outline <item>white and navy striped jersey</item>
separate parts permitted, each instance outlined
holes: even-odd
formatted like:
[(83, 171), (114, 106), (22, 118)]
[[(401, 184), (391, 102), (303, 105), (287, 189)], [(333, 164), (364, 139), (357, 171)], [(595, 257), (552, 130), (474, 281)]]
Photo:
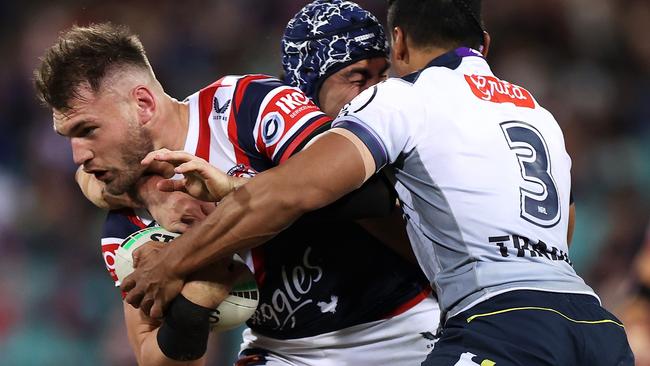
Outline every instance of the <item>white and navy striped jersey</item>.
[[(402, 259), (354, 222), (330, 219), (323, 221), (307, 217), (300, 220), (270, 241), (242, 255), (255, 275), (260, 292), (259, 307), (248, 324), (255, 333), (278, 339), (292, 339), (312, 336), (391, 317), (406, 311), (426, 298), (431, 290), (422, 272)], [(189, 97), (189, 128), (184, 150), (205, 159), (221, 170), (235, 176), (252, 176), (259, 172), (280, 164), (297, 151), (314, 135), (329, 128), (330, 120), (298, 89), (287, 86), (276, 79), (262, 75), (226, 76)], [(111, 258), (110, 249), (115, 250), (127, 235), (145, 225), (132, 211), (109, 212), (104, 235), (113, 238), (111, 242), (103, 239), (104, 257)]]
[(421, 71), (402, 78), (393, 78), (365, 91), (344, 108), (333, 125), (351, 131), (364, 142), (372, 154), (378, 171), (384, 167), (393, 180), (407, 218), (409, 235), (420, 265), (438, 293), (442, 309), (451, 316), (499, 293), (520, 289), (594, 294), (576, 273), (568, 257), (567, 230), (569, 213), (571, 160), (565, 149), (562, 131), (553, 116), (538, 104), (527, 90), (495, 77), (485, 59), (475, 50), (460, 48), (435, 59)]

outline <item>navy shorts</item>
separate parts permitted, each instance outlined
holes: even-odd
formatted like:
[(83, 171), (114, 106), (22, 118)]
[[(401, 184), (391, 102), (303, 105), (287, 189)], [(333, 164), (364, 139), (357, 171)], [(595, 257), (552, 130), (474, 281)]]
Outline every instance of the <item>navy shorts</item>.
[(617, 318), (600, 306), (597, 299), (588, 295), (519, 290), (502, 294), (478, 304), (470, 309), (455, 316), (447, 321), (440, 338), (422, 366), (497, 366), (514, 365), (529, 366), (533, 365), (574, 366), (578, 365), (601, 366), (634, 365), (634, 357), (629, 345), (623, 325)]

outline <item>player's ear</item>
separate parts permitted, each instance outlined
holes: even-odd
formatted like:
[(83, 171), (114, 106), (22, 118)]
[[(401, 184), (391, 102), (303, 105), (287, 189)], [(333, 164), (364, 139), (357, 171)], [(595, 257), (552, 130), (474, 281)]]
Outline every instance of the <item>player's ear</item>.
[(137, 112), (139, 123), (143, 125), (149, 122), (153, 117), (155, 113), (156, 107), (156, 100), (154, 95), (152, 91), (147, 87), (143, 85), (139, 85), (133, 89), (133, 93), (132, 94), (135, 100), (137, 108)]
[(490, 34), (486, 31), (484, 31), (483, 38), (483, 44), (481, 50), (480, 50), (483, 56), (483, 57), (487, 58), (487, 54), (488, 55), (491, 42), (491, 38)]
[(393, 60), (397, 62), (401, 62), (408, 63), (408, 52), (406, 34), (401, 27), (397, 26), (392, 29), (392, 48)]

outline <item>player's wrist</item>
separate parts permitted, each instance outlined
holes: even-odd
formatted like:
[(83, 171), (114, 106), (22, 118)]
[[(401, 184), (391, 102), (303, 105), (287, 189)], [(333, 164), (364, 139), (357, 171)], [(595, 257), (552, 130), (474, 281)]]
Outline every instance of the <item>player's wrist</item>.
[(245, 179), (237, 177), (227, 177), (225, 184), (208, 184), (208, 190), (211, 196), (212, 201), (218, 202), (222, 199), (229, 194), (233, 192), (244, 183)]
[(201, 358), (206, 352), (209, 333), (211, 315), (214, 310), (194, 303), (186, 298), (182, 295), (179, 295), (173, 299), (165, 313), (164, 321), (158, 331), (157, 338), (157, 342), (160, 349), (165, 356), (176, 361), (189, 361)]
[[(190, 268), (188, 270), (188, 261), (185, 254), (186, 250), (184, 248), (188, 245), (183, 244), (179, 245), (172, 245), (164, 247), (161, 254), (165, 257), (160, 261), (160, 265), (164, 266), (163, 270), (169, 279), (179, 279), (184, 281), (194, 270)], [(184, 241), (182, 236), (174, 240), (178, 242)]]
[(232, 181), (231, 179), (233, 185), (232, 186), (231, 192), (235, 191), (236, 190), (248, 182), (249, 178), (237, 177), (233, 177)]

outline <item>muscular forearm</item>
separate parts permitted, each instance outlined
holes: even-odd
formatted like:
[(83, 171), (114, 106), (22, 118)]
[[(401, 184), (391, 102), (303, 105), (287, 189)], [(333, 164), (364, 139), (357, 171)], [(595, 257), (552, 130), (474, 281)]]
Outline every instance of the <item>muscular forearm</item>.
[[(169, 268), (183, 277), (208, 263), (230, 255), (238, 251), (256, 246), (266, 241), (288, 226), (305, 212), (314, 210), (331, 203), (345, 194), (359, 187), (365, 179), (365, 170), (361, 159), (350, 159), (349, 156), (355, 156), (357, 148), (345, 138), (337, 135), (329, 135), (321, 139), (311, 147), (298, 154), (281, 166), (260, 174), (226, 198), (218, 205), (217, 209), (200, 224), (177, 239), (175, 245), (168, 247), (166, 258)], [(338, 172), (334, 175), (326, 173), (325, 170)], [(328, 164), (330, 169), (320, 169)]]
[(305, 216), (312, 220), (346, 220), (350, 221), (379, 218), (388, 218), (396, 211), (400, 211), (396, 205), (396, 195), (385, 179), (381, 175), (377, 174), (364, 183), (362, 187), (346, 195), (335, 202), (311, 213)]
[[(229, 256), (238, 251), (256, 246), (268, 240), (298, 218), (305, 211), (297, 205), (292, 205), (286, 196), (279, 199), (267, 190), (273, 188), (270, 184), (260, 192), (254, 179), (249, 183), (221, 201), (216, 210), (202, 222), (187, 232), (176, 240), (174, 247), (170, 246), (167, 257), (169, 265), (179, 274), (185, 276), (207, 264)], [(252, 190), (256, 196), (254, 198), (250, 195)], [(262, 182), (267, 181), (261, 174)], [(177, 245), (180, 240), (183, 245)], [(266, 214), (271, 211), (273, 215)]]

